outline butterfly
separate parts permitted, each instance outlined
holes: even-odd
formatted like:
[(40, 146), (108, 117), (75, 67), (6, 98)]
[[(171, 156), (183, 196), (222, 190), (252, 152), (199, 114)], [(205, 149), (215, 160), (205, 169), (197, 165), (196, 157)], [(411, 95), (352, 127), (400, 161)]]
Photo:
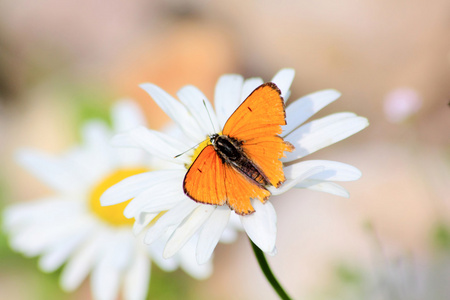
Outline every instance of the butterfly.
[(284, 151), (293, 151), (294, 147), (277, 135), (282, 132), (281, 126), (286, 124), (283, 98), (279, 89), (274, 83), (268, 82), (257, 87), (232, 114), (225, 124), (221, 134), (215, 133), (209, 136), (208, 145), (202, 150), (188, 169), (183, 182), (184, 193), (196, 202), (221, 206), (226, 204), (239, 215), (248, 215), (255, 211), (251, 203), (251, 199), (257, 199), (264, 203), (271, 194), (266, 187), (270, 186), (279, 187), (285, 180), (282, 163), (279, 159), (284, 156)]

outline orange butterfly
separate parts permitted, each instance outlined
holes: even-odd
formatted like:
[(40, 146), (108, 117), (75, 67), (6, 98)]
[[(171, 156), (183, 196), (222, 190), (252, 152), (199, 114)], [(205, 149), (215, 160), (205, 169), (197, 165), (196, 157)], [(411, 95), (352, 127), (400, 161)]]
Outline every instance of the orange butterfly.
[(255, 211), (251, 204), (251, 199), (257, 199), (264, 203), (271, 194), (265, 186), (279, 187), (285, 180), (282, 163), (279, 159), (284, 156), (284, 151), (291, 151), (295, 148), (279, 136), (282, 131), (281, 125), (286, 125), (285, 117), (284, 102), (279, 89), (274, 83), (269, 82), (257, 87), (234, 112), (227, 121), (223, 129), (223, 134), (213, 134), (209, 136), (209, 143), (200, 153), (190, 167), (184, 178), (183, 186), (185, 194), (197, 202), (214, 205), (227, 205), (239, 215), (247, 215)]

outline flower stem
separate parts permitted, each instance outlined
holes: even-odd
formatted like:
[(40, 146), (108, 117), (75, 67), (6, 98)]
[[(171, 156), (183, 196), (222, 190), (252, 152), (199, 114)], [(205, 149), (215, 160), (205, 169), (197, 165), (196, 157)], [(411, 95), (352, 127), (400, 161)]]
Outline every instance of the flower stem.
[(249, 239), (253, 250), (260, 267), (264, 274), (266, 278), (280, 297), (281, 299), (286, 300), (292, 300), (289, 296), (284, 290), (274, 275), (269, 266), (265, 256), (261, 249), (257, 246)]

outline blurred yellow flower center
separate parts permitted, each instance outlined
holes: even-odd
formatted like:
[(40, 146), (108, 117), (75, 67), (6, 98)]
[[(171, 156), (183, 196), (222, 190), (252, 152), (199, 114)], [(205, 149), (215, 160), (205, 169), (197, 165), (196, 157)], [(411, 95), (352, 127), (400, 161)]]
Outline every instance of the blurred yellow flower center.
[(120, 169), (106, 177), (92, 190), (89, 201), (89, 205), (91, 210), (97, 217), (111, 225), (119, 226), (123, 226), (127, 225), (130, 226), (134, 223), (134, 219), (128, 219), (124, 217), (123, 212), (127, 205), (132, 199), (115, 205), (109, 206), (101, 206), (100, 201), (100, 197), (107, 189), (126, 178), (134, 175), (150, 171), (145, 168), (131, 168), (127, 169)]

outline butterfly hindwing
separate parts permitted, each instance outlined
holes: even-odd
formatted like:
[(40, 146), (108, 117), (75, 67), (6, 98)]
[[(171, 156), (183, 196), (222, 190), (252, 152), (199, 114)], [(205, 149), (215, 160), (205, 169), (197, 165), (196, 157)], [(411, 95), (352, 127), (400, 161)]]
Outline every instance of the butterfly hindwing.
[(270, 195), (270, 192), (261, 185), (258, 184), (234, 169), (231, 165), (225, 165), (225, 183), (227, 194), (227, 203), (231, 209), (233, 209), (237, 214), (241, 215), (245, 215), (253, 213), (255, 211), (251, 204), (251, 199), (257, 199), (264, 203)]
[(242, 147), (243, 150), (253, 163), (259, 167), (271, 184), (275, 187), (279, 187), (285, 180), (283, 169), (283, 165), (280, 158), (285, 156), (283, 151), (292, 151), (293, 147), (288, 143), (284, 142), (282, 138), (278, 136), (268, 136), (264, 137), (256, 138), (243, 142)]
[(212, 145), (208, 145), (201, 152), (189, 169), (185, 177), (183, 186), (185, 194), (194, 200), (201, 203), (215, 205), (222, 205), (226, 204), (237, 213), (241, 215), (246, 215), (255, 211), (251, 204), (251, 199), (257, 199), (264, 202), (270, 194), (268, 190), (246, 177), (239, 171), (221, 159)]

